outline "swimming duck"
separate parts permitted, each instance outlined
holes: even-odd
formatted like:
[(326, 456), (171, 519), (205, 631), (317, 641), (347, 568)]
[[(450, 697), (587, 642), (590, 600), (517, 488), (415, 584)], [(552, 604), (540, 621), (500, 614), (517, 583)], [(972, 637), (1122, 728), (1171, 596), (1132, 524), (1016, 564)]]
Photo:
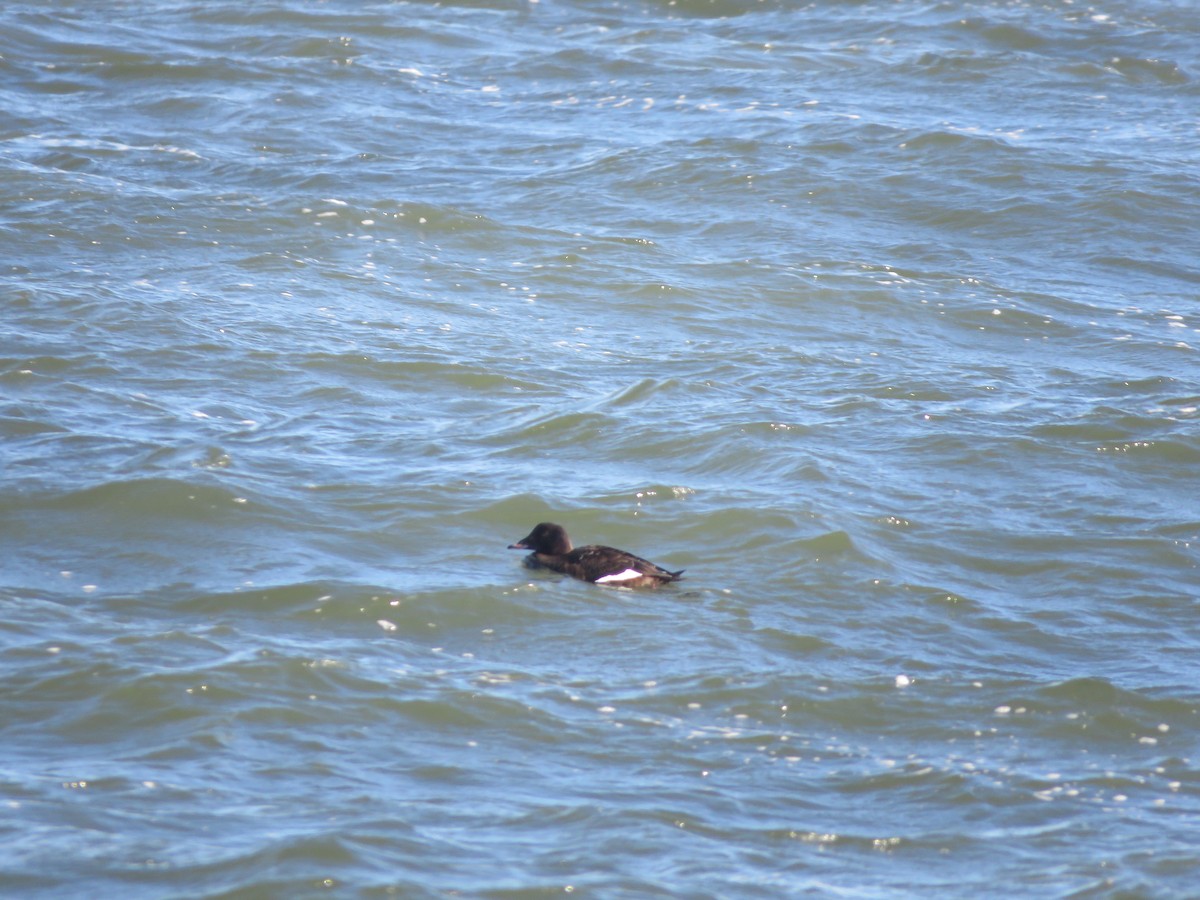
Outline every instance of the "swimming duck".
[(543, 567), (588, 582), (632, 588), (654, 588), (677, 580), (684, 570), (669, 571), (635, 555), (608, 546), (590, 545), (574, 549), (564, 527), (551, 523), (540, 523), (525, 537), (507, 548), (533, 551), (524, 561), (532, 568)]

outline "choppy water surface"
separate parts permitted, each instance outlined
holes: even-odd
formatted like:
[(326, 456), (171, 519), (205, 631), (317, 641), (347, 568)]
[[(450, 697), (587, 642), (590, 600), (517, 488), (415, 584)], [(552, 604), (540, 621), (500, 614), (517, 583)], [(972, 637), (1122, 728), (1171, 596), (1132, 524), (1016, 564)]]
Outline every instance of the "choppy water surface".
[[(0, 13), (0, 555), (0, 882), (5, 896), (253, 897), (370, 896), (1194, 896), (1200, 881), (1198, 838), (1200, 347), (1200, 11), (1179, 2), (714, 2), (248, 3), (7, 3)], [(681, 585), (648, 595), (530, 574), (505, 547), (542, 519), (688, 572)]]

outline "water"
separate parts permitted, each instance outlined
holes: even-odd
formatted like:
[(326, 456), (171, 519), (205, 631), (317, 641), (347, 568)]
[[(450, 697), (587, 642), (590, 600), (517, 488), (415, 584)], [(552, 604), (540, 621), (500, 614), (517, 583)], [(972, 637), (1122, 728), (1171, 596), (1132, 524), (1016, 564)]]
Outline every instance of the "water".
[[(10, 2), (0, 14), (0, 572), (0, 885), (9, 897), (620, 897), (1194, 897), (1200, 880), (1198, 739), (1200, 387), (1200, 169), (1200, 11), (1165, 2), (715, 2), (163, 3)], [(506, 547), (542, 519), (563, 522), (578, 543), (611, 543), (688, 574), (655, 594), (600, 588), (528, 572)]]

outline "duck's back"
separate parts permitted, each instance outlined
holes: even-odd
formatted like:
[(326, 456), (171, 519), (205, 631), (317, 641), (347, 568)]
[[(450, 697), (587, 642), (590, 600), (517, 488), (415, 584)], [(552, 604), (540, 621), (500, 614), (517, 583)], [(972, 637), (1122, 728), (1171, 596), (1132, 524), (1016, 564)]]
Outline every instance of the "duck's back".
[(563, 564), (559, 571), (585, 581), (631, 587), (655, 587), (678, 579), (682, 571), (672, 572), (633, 554), (610, 547), (599, 545), (587, 545), (573, 550), (559, 558)]

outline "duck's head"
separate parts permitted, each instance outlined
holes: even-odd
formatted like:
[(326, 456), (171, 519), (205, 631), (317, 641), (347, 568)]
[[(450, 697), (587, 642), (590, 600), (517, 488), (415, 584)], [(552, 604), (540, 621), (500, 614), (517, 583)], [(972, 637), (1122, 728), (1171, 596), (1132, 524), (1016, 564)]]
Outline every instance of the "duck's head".
[(526, 537), (515, 543), (509, 545), (507, 549), (520, 549), (548, 555), (561, 555), (572, 551), (572, 544), (563, 526), (551, 523), (539, 523)]

